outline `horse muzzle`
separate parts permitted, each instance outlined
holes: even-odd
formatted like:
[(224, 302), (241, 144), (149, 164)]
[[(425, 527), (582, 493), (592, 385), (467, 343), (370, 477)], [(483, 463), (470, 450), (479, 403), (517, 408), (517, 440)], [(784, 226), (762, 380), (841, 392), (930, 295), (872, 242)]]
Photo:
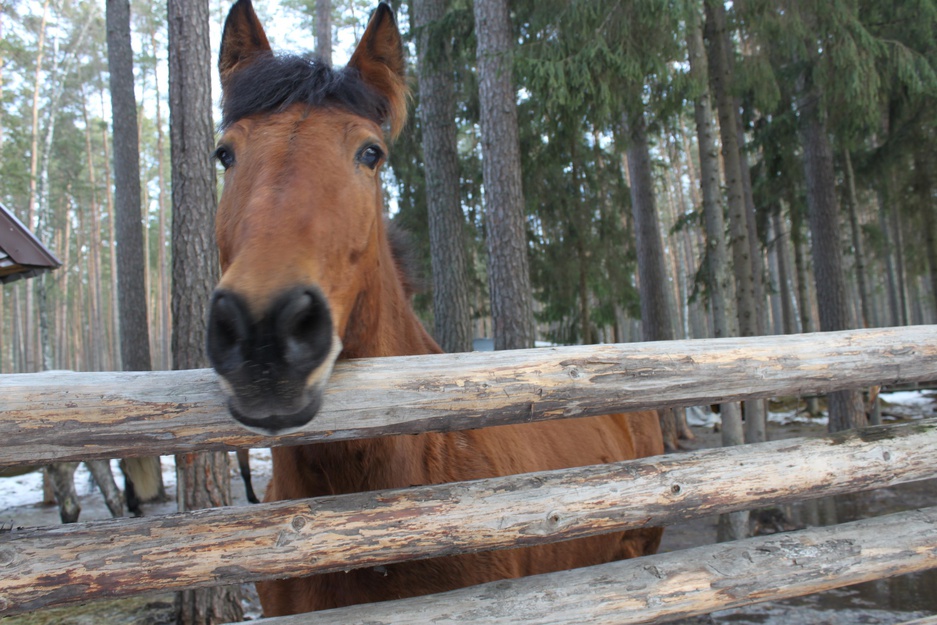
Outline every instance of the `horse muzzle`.
[(321, 406), (325, 387), (342, 345), (334, 330), (328, 303), (316, 287), (298, 287), (278, 296), (259, 318), (252, 315), (245, 299), (234, 291), (219, 289), (214, 293), (210, 307), (207, 331), (207, 352), (211, 363), (221, 378), (232, 417), (249, 429), (268, 435), (283, 434), (300, 429), (313, 419)]

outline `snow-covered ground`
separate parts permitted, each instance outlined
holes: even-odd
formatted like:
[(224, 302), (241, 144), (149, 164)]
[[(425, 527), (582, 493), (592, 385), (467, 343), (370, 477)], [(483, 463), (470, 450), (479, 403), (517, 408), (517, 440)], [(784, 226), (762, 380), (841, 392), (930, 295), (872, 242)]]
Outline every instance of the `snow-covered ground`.
[[(38, 508), (43, 501), (42, 472), (37, 471), (16, 477), (0, 479), (0, 527), (25, 524), (17, 519), (24, 517), (24, 508)], [(76, 492), (83, 510), (80, 521), (109, 517), (101, 496), (93, 482), (90, 473), (82, 462), (77, 468), (74, 478)], [(251, 449), (251, 467), (254, 487), (260, 497), (273, 468), (269, 449)], [(157, 505), (156, 513), (174, 512), (176, 474), (173, 456), (162, 456), (161, 461), (163, 481), (171, 501)], [(243, 503), (245, 499), (243, 486), (234, 455), (230, 453), (231, 467), (232, 493), (236, 503)], [(111, 460), (111, 468), (119, 487), (123, 488), (123, 479), (117, 460)], [(56, 510), (47, 510), (49, 517), (57, 518)], [(152, 510), (153, 505), (146, 505), (143, 510)], [(40, 523), (27, 523), (34, 526)]]
[[(892, 422), (898, 419), (923, 419), (937, 416), (937, 393), (930, 391), (900, 391), (881, 393), (879, 397), (882, 402), (882, 423)], [(768, 417), (770, 422), (780, 425), (795, 423), (809, 423), (825, 426), (828, 422), (828, 417), (825, 413), (817, 417), (812, 417), (806, 413), (802, 405), (796, 410), (770, 410)], [(712, 427), (720, 422), (720, 416), (712, 412), (708, 406), (687, 408), (687, 419), (690, 426), (703, 427)]]

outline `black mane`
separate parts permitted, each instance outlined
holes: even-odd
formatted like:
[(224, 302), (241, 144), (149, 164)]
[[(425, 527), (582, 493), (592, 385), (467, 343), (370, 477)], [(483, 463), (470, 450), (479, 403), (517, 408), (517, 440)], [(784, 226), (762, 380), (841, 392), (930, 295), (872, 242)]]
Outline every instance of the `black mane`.
[(222, 129), (245, 117), (257, 114), (283, 111), (292, 104), (301, 103), (310, 106), (334, 106), (382, 124), (388, 113), (389, 104), (386, 99), (370, 88), (361, 80), (356, 70), (347, 67), (337, 70), (316, 58), (308, 58), (295, 55), (279, 55), (265, 54), (257, 57), (245, 67), (233, 73), (224, 85), (224, 96), (222, 106)]

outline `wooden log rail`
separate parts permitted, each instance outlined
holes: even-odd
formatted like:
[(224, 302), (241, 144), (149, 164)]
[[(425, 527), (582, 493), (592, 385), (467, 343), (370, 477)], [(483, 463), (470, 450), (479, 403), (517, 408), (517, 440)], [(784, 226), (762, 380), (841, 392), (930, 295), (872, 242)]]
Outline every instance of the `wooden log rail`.
[[(104, 521), (15, 532), (0, 536), (0, 615), (18, 613), (48, 606), (155, 591), (244, 582), (385, 564), (404, 560), (555, 541), (621, 529), (665, 525), (690, 518), (884, 486), (937, 476), (937, 419), (907, 424), (875, 427), (813, 439), (799, 439), (654, 457), (619, 463), (450, 484), (284, 502), (240, 508), (222, 508), (149, 518)], [(646, 595), (656, 601), (669, 601), (656, 591)], [(933, 557), (937, 542), (930, 542)]]
[(418, 432), (477, 428), (494, 425), (682, 405), (701, 405), (748, 398), (821, 393), (882, 383), (894, 384), (937, 379), (937, 326), (908, 327), (797, 335), (552, 348), (488, 353), (473, 353), (344, 361), (337, 366), (329, 385), (322, 412), (303, 432), (277, 437), (265, 437), (247, 432), (228, 417), (215, 375), (209, 370), (132, 373), (79, 373), (57, 372), (0, 376), (0, 441), (0, 467), (72, 460), (272, 446)]
[(713, 545), (579, 569), (512, 580), (499, 581), (440, 594), (258, 621), (258, 625), (345, 625), (362, 622), (371, 625), (409, 625), (416, 622), (440, 625), (537, 623), (543, 625), (615, 625), (655, 622), (698, 615), (763, 601), (790, 598), (890, 576), (910, 573), (937, 567), (937, 508), (929, 508), (846, 524)]

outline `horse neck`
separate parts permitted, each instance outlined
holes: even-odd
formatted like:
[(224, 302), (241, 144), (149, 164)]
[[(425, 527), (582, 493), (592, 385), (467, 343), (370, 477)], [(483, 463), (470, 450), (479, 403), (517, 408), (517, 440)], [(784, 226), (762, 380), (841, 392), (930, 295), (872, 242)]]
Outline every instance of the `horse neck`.
[[(287, 461), (297, 463), (306, 480), (301, 492), (294, 492), (289, 496), (316, 496), (406, 486), (424, 482), (419, 450), (427, 441), (426, 436), (397, 436), (391, 437), (315, 444), (296, 448), (283, 448), (281, 453), (294, 455)], [(381, 236), (380, 270), (375, 272), (358, 297), (342, 338), (344, 347), (342, 358), (356, 358), (439, 353), (443, 352), (425, 330), (413, 310), (397, 273), (397, 269), (387, 241)]]
[(367, 276), (364, 286), (358, 296), (346, 326), (345, 334), (342, 338), (344, 347), (342, 358), (378, 357), (443, 353), (427, 332), (413, 310), (403, 285), (386, 236), (379, 236), (379, 259), (378, 270)]

